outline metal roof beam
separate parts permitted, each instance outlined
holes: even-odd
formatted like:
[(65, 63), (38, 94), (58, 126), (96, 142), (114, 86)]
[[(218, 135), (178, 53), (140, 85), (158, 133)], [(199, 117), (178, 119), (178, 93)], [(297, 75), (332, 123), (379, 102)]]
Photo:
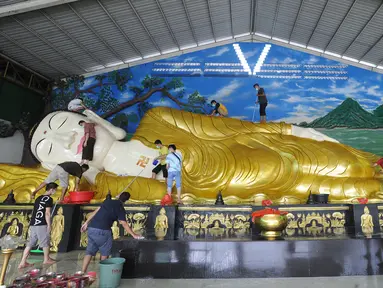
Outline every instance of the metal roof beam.
[(211, 11), (210, 2), (211, 1), (207, 0), (208, 9), (209, 17), (210, 22), (213, 35), (214, 40), (216, 41), (215, 31), (213, 23), (212, 15)]
[(188, 21), (189, 25), (191, 29), (192, 35), (195, 42), (195, 44), (199, 45), (198, 44), (197, 37), (196, 37), (194, 29), (192, 25), (191, 19), (186, 5), (185, 0), (182, 0), (183, 5)]
[(44, 37), (37, 32), (15, 16), (11, 16), (13, 17), (11, 18), (28, 31), (34, 35), (43, 42), (70, 62), (75, 66), (81, 70), (85, 71), (86, 73), (86, 69), (78, 65), (72, 58), (68, 56), (60, 49), (56, 47), (49, 41)]
[(149, 37), (151, 41), (157, 50), (158, 52), (162, 54), (161, 51), (161, 50), (151, 34), (148, 29), (139, 15), (137, 11), (133, 5), (130, 0), (126, 0), (129, 4), (131, 8), (135, 14), (137, 18), (140, 22), (142, 26), (145, 30)]
[[(367, 56), (368, 53), (383, 39), (383, 35), (376, 41), (375, 42), (372, 46), (371, 44), (370, 48), (363, 54), (364, 55), (360, 57), (359, 62), (362, 61), (363, 61), (364, 57)], [(376, 63), (371, 63), (374, 64)]]
[(301, 12), (304, 2), (304, 0), (301, 0), (301, 1), (297, 15), (294, 22), (293, 27), (290, 33), (288, 41), (291, 41), (291, 38), (296, 27), (297, 21)]
[(70, 39), (78, 46), (83, 50), (85, 51), (88, 56), (97, 62), (100, 66), (104, 66), (105, 67), (102, 60), (101, 60), (95, 56), (82, 44), (78, 41), (66, 30), (52, 18), (52, 17), (42, 10), (39, 12), (43, 15), (53, 24)]
[(55, 70), (61, 74), (65, 76), (68, 76), (68, 73), (47, 62), (42, 58), (26, 47), (24, 46), (26, 45), (20, 45), (19, 43), (4, 32), (0, 30), (0, 35), (1, 35), (6, 38), (15, 45), (21, 49), (27, 52), (31, 55), (38, 59), (45, 64)]
[(254, 1), (256, 0), (251, 0), (250, 3), (250, 19), (249, 32), (252, 34), (254, 31), (254, 16), (255, 8), (253, 8), (255, 5)]
[(173, 31), (170, 26), (169, 22), (168, 22), (166, 17), (164, 13), (161, 5), (159, 1), (157, 0), (155, 0), (165, 23), (166, 24), (169, 31), (175, 44), (177, 45), (178, 49), (180, 49), (180, 47), (179, 43), (176, 38), (174, 33), (173, 32)]
[(327, 1), (324, 8), (323, 9), (317, 22), (312, 32), (306, 45), (307, 46), (309, 46), (309, 42), (310, 43), (313, 36), (323, 16), (330, 1), (331, 0), (327, 0)]
[(231, 31), (232, 37), (234, 37), (233, 21), (232, 5), (232, 0), (229, 0), (230, 15)]
[(106, 42), (94, 29), (80, 14), (80, 13), (75, 10), (69, 3), (68, 5), (69, 7), (83, 23), (87, 26), (98, 39), (102, 42), (121, 62), (124, 62), (123, 57), (122, 57)]
[(272, 28), (271, 35), (273, 37), (276, 24), (276, 22), (278, 17), (279, 11), (281, 0), (278, 0), (277, 4), (277, 8), (274, 19)]
[(73, 2), (80, 1), (78, 0), (28, 0), (30, 1), (25, 1), (18, 3), (10, 5), (7, 5), (0, 7), (0, 18), (3, 17), (19, 14), (41, 9)]
[(123, 30), (120, 26), (115, 20), (103, 4), (98, 0), (97, 1), (98, 3), (105, 13), (124, 37), (132, 48), (134, 49), (136, 53), (142, 57), (144, 57), (143, 56), (136, 46), (134, 44)]
[(325, 48), (324, 51), (326, 51), (337, 34), (344, 23), (348, 17), (351, 11), (357, 2), (357, 0), (354, 0), (353, 3), (348, 10), (347, 13), (338, 27), (328, 43)]
[(382, 3), (377, 9), (365, 25), (362, 29), (358, 34), (348, 46), (344, 52), (343, 51), (342, 55), (345, 55), (353, 44), (358, 40), (360, 36), (365, 30), (368, 26), (373, 20), (379, 12), (383, 7), (383, 1)]

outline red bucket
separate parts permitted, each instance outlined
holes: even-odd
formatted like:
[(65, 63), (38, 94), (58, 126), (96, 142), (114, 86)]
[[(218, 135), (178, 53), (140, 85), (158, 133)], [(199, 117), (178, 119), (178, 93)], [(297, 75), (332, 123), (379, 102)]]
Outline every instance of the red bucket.
[(71, 204), (72, 203), (85, 203), (90, 202), (90, 201), (94, 196), (94, 192), (90, 191), (71, 191), (73, 192), (69, 192), (69, 196)]

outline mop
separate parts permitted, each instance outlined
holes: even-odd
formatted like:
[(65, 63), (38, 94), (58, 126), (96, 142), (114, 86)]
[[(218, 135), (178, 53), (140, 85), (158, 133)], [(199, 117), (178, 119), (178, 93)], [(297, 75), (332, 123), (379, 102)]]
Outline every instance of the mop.
[[(38, 244), (37, 249), (31, 250), (30, 253), (34, 253), (41, 254), (43, 253), (43, 250), (40, 249), (40, 242), (39, 245)], [(58, 199), (55, 204), (51, 214), (51, 220), (52, 220), (56, 207), (59, 201)]]
[(256, 105), (255, 103), (253, 113), (252, 122), (254, 122), (255, 113), (256, 109)]
[(139, 177), (146, 168), (146, 165), (132, 180), (117, 196), (116, 195), (117, 200), (122, 192), (123, 193), (126, 189), (128, 189), (133, 182)]

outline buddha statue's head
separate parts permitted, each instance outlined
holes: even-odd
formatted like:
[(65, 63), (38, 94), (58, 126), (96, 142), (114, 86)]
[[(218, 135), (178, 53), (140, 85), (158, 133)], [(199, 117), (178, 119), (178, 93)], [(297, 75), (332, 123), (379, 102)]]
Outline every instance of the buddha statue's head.
[[(42, 164), (46, 169), (53, 169), (55, 165), (67, 161), (72, 161), (81, 162), (81, 152), (78, 154), (78, 147), (84, 134), (84, 128), (78, 124), (81, 120), (86, 121), (87, 117), (81, 114), (77, 113), (62, 111), (56, 111), (45, 116), (37, 126), (32, 135), (31, 144), (31, 150), (33, 154)], [(104, 159), (113, 143), (116, 140), (113, 136), (107, 129), (100, 125), (95, 126), (97, 138), (94, 150), (94, 157), (89, 166), (102, 170)]]

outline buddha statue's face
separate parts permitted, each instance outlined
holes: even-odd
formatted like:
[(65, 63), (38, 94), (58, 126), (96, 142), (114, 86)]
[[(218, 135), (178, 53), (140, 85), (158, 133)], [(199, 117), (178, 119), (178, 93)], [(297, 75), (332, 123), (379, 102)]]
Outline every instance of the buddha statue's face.
[[(80, 120), (86, 121), (87, 118), (81, 114), (68, 112), (57, 111), (47, 115), (39, 124), (33, 135), (31, 143), (31, 150), (35, 157), (42, 163), (52, 169), (54, 165), (68, 161), (72, 161), (81, 162), (82, 151), (77, 154), (79, 145), (84, 134), (84, 128), (78, 124)], [(103, 170), (103, 161), (109, 150), (115, 140), (113, 136), (102, 126), (96, 124), (96, 143), (94, 149), (94, 156), (89, 165), (100, 170)]]

